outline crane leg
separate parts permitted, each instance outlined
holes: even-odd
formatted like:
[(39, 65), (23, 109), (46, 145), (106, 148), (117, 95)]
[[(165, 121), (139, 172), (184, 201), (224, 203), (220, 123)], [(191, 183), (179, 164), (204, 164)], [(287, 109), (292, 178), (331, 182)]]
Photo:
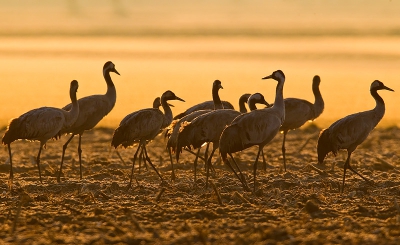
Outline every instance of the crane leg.
[(144, 151), (147, 162), (148, 161), (151, 166), (155, 171), (160, 178), (162, 182), (164, 181), (162, 177), (157, 170), (151, 161), (147, 153), (146, 146), (147, 145), (143, 144)]
[(370, 183), (370, 180), (369, 180), (363, 176), (351, 167), (350, 163), (350, 159), (351, 153), (352, 152), (348, 153), (348, 157), (345, 163), (344, 168), (343, 182), (342, 186), (343, 184), (342, 191), (341, 190), (342, 194), (344, 190), (345, 178), (346, 169), (352, 170), (351, 171), (359, 176), (368, 183)]
[(60, 179), (62, 173), (62, 169), (65, 153), (66, 150), (68, 145), (75, 135), (73, 133), (72, 135), (66, 142), (63, 146), (62, 156), (61, 161), (60, 168), (57, 178), (57, 182), (59, 183), (61, 182)]
[(83, 135), (79, 134), (79, 138), (78, 151), (79, 160), (80, 168), (80, 178), (82, 181), (82, 162), (81, 157), (82, 159), (81, 154), (82, 156), (81, 141), (81, 136)]
[(208, 157), (209, 143), (207, 143), (206, 149), (204, 155), (204, 159), (206, 172), (207, 172), (207, 168), (209, 167), (207, 163)]
[(9, 188), (10, 192), (12, 189), (13, 177), (13, 173), (12, 158), (10, 143), (8, 145), (7, 143), (9, 155), (10, 164), (10, 168), (9, 183)]
[(284, 165), (284, 169), (286, 173), (286, 154), (285, 156), (286, 152), (285, 143), (286, 139), (286, 135), (288, 131), (284, 131), (283, 136), (282, 151)]
[(195, 186), (197, 182), (197, 164), (200, 153), (200, 148), (201, 150), (200, 146), (198, 149), (194, 163), (194, 182)]
[(207, 160), (206, 164), (208, 165), (206, 175), (206, 188), (208, 188), (208, 186), (209, 172), (211, 165), (211, 160), (216, 149), (216, 148), (213, 147), (213, 148), (208, 159)]
[(260, 155), (260, 153), (262, 150), (262, 148), (260, 148), (257, 154), (256, 159), (254, 163), (253, 174), (253, 179), (254, 177), (253, 182), (254, 180), (253, 192), (255, 195), (256, 185), (256, 174), (258, 159)]
[(172, 148), (168, 147), (168, 151), (170, 158), (172, 171), (171, 176), (171, 180), (174, 181), (176, 177), (175, 174), (173, 164), (173, 159), (171, 151), (171, 149)]
[(233, 168), (228, 160), (226, 159), (229, 164), (229, 166), (236, 176), (241, 182), (243, 186), (246, 191), (250, 191), (250, 188), (248, 186), (245, 178), (241, 171), (241, 170), (238, 165), (236, 161), (233, 157), (231, 153), (229, 153), (230, 156), (235, 165), (238, 170), (240, 174), (240, 177), (237, 173)]
[(263, 162), (263, 169), (265, 173), (266, 171), (267, 166), (264, 154), (263, 150), (261, 153), (262, 154)]
[(44, 144), (40, 143), (40, 146), (38, 154), (36, 160), (37, 165), (39, 174), (39, 179), (42, 184), (41, 170), (40, 167), (40, 157), (42, 149)]
[(137, 149), (134, 155), (132, 166), (130, 180), (128, 187), (127, 185), (128, 191), (131, 187), (131, 185), (133, 177), (134, 171), (134, 167), (137, 156), (138, 153), (141, 147), (141, 144), (139, 144)]

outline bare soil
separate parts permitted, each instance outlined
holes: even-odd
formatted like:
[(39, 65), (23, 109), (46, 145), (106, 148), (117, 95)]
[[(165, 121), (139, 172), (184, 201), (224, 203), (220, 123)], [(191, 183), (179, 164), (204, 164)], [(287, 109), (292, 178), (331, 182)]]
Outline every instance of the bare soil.
[[(303, 129), (289, 132), (287, 139), (288, 171), (283, 171), (281, 148), (282, 135), (278, 135), (264, 150), (267, 156), (267, 165), (264, 171), (262, 163), (258, 164), (256, 193), (246, 192), (232, 173), (215, 158), (215, 171), (211, 177), (211, 185), (205, 189), (204, 161), (199, 160), (197, 184), (193, 182), (193, 166), (194, 156), (186, 152), (182, 153), (180, 163), (174, 165), (177, 178), (171, 182), (171, 167), (164, 140), (161, 136), (148, 145), (149, 156), (164, 178), (163, 184), (152, 168), (142, 165), (139, 173), (138, 162), (135, 167), (135, 180), (131, 189), (127, 189), (134, 149), (118, 149), (126, 163), (121, 162), (110, 145), (113, 129), (97, 128), (84, 134), (82, 147), (83, 153), (83, 179), (79, 180), (79, 163), (76, 149), (78, 140), (74, 139), (67, 150), (62, 182), (57, 184), (56, 178), (60, 162), (62, 146), (67, 137), (57, 141), (49, 141), (42, 155), (41, 167), (43, 176), (43, 183), (39, 182), (35, 159), (39, 146), (38, 142), (17, 141), (12, 144), (15, 177), (11, 192), (8, 183), (9, 167), (8, 153), (5, 147), (0, 156), (0, 216), (0, 243), (5, 244), (345, 244), (400, 244), (400, 163), (398, 151), (400, 130), (394, 127), (374, 130), (364, 143), (353, 153), (352, 166), (374, 182), (372, 186), (351, 172), (347, 173), (346, 186), (343, 194), (338, 190), (342, 180), (346, 152), (340, 153), (337, 157), (329, 156), (323, 165), (317, 165), (316, 145), (319, 129), (313, 125)], [(257, 148), (253, 147), (236, 155), (249, 184), (252, 189), (252, 170)]]

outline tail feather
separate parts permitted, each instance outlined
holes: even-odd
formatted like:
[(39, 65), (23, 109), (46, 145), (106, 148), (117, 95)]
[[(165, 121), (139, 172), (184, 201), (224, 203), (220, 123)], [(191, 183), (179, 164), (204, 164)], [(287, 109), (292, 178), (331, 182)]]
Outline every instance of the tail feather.
[(333, 152), (335, 156), (336, 154), (336, 152), (333, 147), (330, 138), (330, 133), (328, 129), (323, 129), (320, 133), (317, 144), (317, 146), (318, 162), (321, 163), (323, 162), (325, 158), (328, 153)]
[(182, 124), (177, 137), (176, 150), (175, 148), (176, 159), (179, 160), (179, 156), (182, 151), (183, 148), (185, 147), (189, 147), (192, 145), (193, 133), (194, 133), (193, 128), (190, 123), (186, 122)]

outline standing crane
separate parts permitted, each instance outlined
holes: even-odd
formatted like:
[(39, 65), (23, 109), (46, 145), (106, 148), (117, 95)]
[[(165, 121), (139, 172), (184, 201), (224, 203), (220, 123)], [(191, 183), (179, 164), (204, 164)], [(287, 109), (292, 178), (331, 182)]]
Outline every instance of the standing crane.
[[(116, 100), (116, 90), (113, 82), (110, 75), (110, 71), (120, 75), (116, 69), (114, 64), (110, 60), (104, 64), (103, 69), (103, 75), (105, 80), (107, 84), (107, 90), (106, 94), (100, 95), (93, 95), (81, 98), (78, 101), (80, 108), (80, 112), (78, 117), (75, 123), (63, 129), (60, 133), (63, 134), (72, 134), (70, 138), (66, 142), (63, 146), (62, 155), (59, 172), (57, 177), (57, 181), (60, 182), (60, 178), (62, 174), (62, 168), (64, 160), (64, 156), (68, 145), (71, 141), (75, 135), (79, 134), (79, 139), (78, 152), (80, 168), (80, 179), (82, 179), (82, 163), (81, 156), (82, 152), (81, 147), (81, 139), (84, 131), (89, 130), (96, 126), (100, 121), (104, 117), (112, 110), (115, 104)], [(62, 108), (69, 111), (72, 106), (72, 104), (69, 104)]]
[[(253, 190), (255, 193), (256, 185), (256, 174), (258, 159), (265, 145), (269, 143), (277, 134), (285, 118), (285, 109), (283, 97), (283, 90), (285, 79), (285, 75), (281, 70), (277, 70), (270, 75), (263, 78), (264, 79), (273, 79), (277, 81), (276, 94), (274, 103), (272, 107), (252, 111), (248, 113), (242, 114), (235, 118), (233, 122), (229, 126), (225, 128), (221, 135), (219, 146), (222, 159), (228, 166), (231, 165), (227, 157), (228, 153), (236, 165), (237, 165), (232, 155), (234, 153), (248, 148), (252, 146), (257, 145), (259, 148), (254, 164), (253, 174), (254, 182)], [(243, 176), (241, 180), (241, 182), (245, 183)]]
[(70, 85), (70, 97), (72, 104), (70, 109), (68, 110), (51, 107), (43, 107), (31, 110), (18, 117), (11, 120), (2, 139), (2, 143), (8, 146), (9, 157), (10, 161), (10, 187), (11, 189), (13, 177), (12, 157), (10, 144), (16, 140), (23, 139), (35, 141), (39, 141), (40, 143), (39, 151), (36, 160), (39, 173), (39, 180), (42, 182), (40, 166), (40, 156), (43, 147), (49, 139), (54, 137), (57, 138), (62, 130), (69, 127), (77, 120), (79, 113), (79, 104), (76, 95), (78, 87), (78, 82), (74, 79)]
[(146, 160), (152, 167), (161, 179), (164, 180), (152, 163), (147, 153), (146, 145), (148, 141), (150, 141), (172, 122), (172, 112), (167, 102), (170, 100), (177, 100), (184, 101), (184, 100), (176, 96), (173, 92), (168, 90), (161, 95), (161, 102), (164, 112), (163, 114), (159, 109), (151, 108), (139, 110), (128, 115), (121, 121), (118, 128), (114, 132), (111, 145), (116, 148), (121, 145), (125, 148), (132, 145), (137, 142), (140, 142), (134, 155), (132, 169), (128, 188), (130, 188), (132, 182), (135, 162), (140, 149), (143, 148)]
[[(176, 149), (176, 159), (179, 160), (179, 156), (185, 146), (186, 147), (200, 148), (205, 143), (213, 143), (213, 147), (210, 155), (206, 161), (207, 176), (206, 187), (208, 186), (209, 170), (211, 166), (211, 160), (215, 152), (219, 146), (219, 140), (222, 132), (235, 118), (241, 114), (241, 112), (230, 109), (225, 109), (223, 110), (216, 110), (199, 116), (190, 122), (184, 125), (182, 125), (179, 131)], [(257, 103), (263, 104), (269, 106), (269, 105), (265, 100), (263, 95), (259, 93), (254, 93), (248, 100), (249, 108), (253, 110), (257, 109), (255, 105)], [(196, 162), (194, 167), (195, 179), (196, 184)]]
[(375, 80), (370, 87), (370, 92), (376, 103), (375, 109), (370, 110), (349, 115), (335, 122), (328, 128), (321, 131), (317, 145), (318, 163), (322, 164), (327, 154), (331, 152), (336, 156), (339, 149), (347, 149), (347, 157), (344, 168), (342, 188), (341, 192), (343, 193), (345, 182), (345, 178), (346, 170), (349, 169), (367, 182), (369, 181), (350, 166), (350, 160), (352, 152), (367, 138), (369, 134), (376, 126), (383, 117), (385, 112), (385, 104), (383, 100), (376, 91), (381, 90), (385, 90), (394, 91), (394, 90), (385, 86), (382, 82)]
[(319, 88), (320, 82), (320, 78), (317, 74), (313, 79), (312, 88), (315, 100), (313, 104), (308, 101), (303, 99), (293, 98), (284, 98), (285, 108), (285, 120), (280, 128), (280, 131), (283, 132), (282, 154), (283, 156), (284, 169), (286, 172), (286, 147), (285, 149), (286, 134), (291, 130), (299, 128), (303, 125), (308, 121), (314, 120), (321, 115), (324, 109), (324, 101), (321, 94)]

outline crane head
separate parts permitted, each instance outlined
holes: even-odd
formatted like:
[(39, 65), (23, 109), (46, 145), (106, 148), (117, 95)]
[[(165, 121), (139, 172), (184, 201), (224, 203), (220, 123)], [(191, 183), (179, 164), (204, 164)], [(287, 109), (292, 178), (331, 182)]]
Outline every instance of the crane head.
[(213, 89), (223, 89), (222, 84), (220, 80), (215, 80), (213, 83)]
[(282, 81), (286, 80), (285, 79), (285, 76), (283, 72), (280, 70), (276, 70), (278, 71), (275, 71), (270, 75), (263, 78), (261, 79), (273, 79), (279, 82)]
[(70, 86), (71, 92), (72, 90), (75, 94), (77, 92), (79, 85), (78, 86), (78, 81), (74, 80), (72, 81), (71, 81)]
[(176, 96), (172, 91), (168, 90), (169, 91), (164, 92), (161, 97), (161, 103), (162, 101), (175, 100), (179, 100), (184, 102), (186, 101)]
[(318, 163), (321, 164), (322, 164), (327, 154), (332, 151), (332, 148), (329, 135), (329, 131), (327, 129), (323, 129), (320, 134), (318, 140), (317, 145)]
[(109, 72), (113, 72), (119, 75), (121, 74), (115, 69), (115, 65), (110, 61), (108, 61), (104, 64), (103, 69), (103, 73)]
[(370, 89), (371, 91), (374, 90), (385, 90), (394, 91), (394, 90), (386, 86), (381, 82), (378, 80), (374, 80), (376, 81), (372, 82)]

